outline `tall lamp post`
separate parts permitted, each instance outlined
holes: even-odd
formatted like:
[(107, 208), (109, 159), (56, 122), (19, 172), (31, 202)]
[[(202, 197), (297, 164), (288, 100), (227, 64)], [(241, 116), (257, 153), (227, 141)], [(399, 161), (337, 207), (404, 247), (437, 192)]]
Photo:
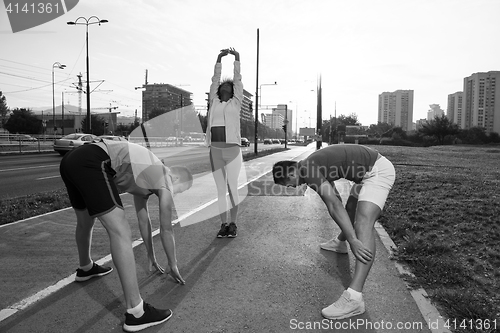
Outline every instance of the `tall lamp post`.
[(52, 80), (53, 104), (53, 115), (54, 131), (54, 135), (57, 129), (55, 115), (55, 102), (54, 83), (54, 68), (64, 69), (66, 66), (58, 62), (55, 62), (52, 67)]
[[(107, 20), (100, 20), (97, 16), (92, 16), (88, 18), (83, 17), (79, 17), (74, 21), (70, 21), (66, 23), (69, 25), (86, 25), (86, 57), (87, 79), (86, 90), (87, 110), (86, 133), (91, 134), (91, 127), (90, 104), (90, 90), (89, 67), (89, 55), (88, 32), (88, 26), (92, 24), (97, 24), (101, 25), (101, 23), (107, 23)], [(82, 19), (85, 22), (77, 22)], [(94, 21), (90, 20), (94, 19)]]

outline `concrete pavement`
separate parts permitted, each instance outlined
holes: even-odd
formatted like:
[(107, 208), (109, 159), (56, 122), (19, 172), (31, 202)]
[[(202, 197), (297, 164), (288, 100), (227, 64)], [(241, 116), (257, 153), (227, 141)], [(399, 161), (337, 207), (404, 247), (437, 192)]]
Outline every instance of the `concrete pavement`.
[[(288, 151), (245, 162), (247, 187), (241, 192), (245, 198), (240, 204), (238, 237), (234, 239), (215, 239), (221, 221), (217, 215), (213, 179), (210, 174), (197, 176), (192, 189), (175, 198), (179, 217), (175, 228), (179, 269), (187, 284), (182, 286), (177, 284), (168, 276), (147, 272), (145, 247), (137, 240), (135, 249), (137, 270), (142, 296), (148, 302), (160, 308), (172, 308), (174, 316), (166, 323), (143, 332), (286, 332), (291, 331), (314, 332), (328, 331), (347, 332), (431, 332), (427, 322), (437, 314), (426, 313), (424, 318), (383, 243), (378, 237), (376, 260), (367, 281), (364, 292), (367, 311), (363, 315), (340, 321), (324, 321), (319, 311), (337, 299), (349, 283), (354, 267), (353, 254), (341, 255), (319, 249), (319, 244), (338, 233), (339, 229), (331, 219), (321, 200), (313, 191), (300, 189), (285, 192), (274, 187), (267, 173), (276, 160), (306, 157), (314, 147), (293, 147)], [(73, 282), (77, 259), (76, 247), (73, 239), (75, 220), (73, 210), (67, 209), (0, 228), (0, 268), (0, 293), (0, 332), (120, 332), (125, 310), (120, 282), (116, 273), (82, 283)], [(98, 221), (94, 229), (93, 257), (111, 265), (107, 235)], [(135, 240), (140, 238), (130, 196), (124, 194), (123, 199)], [(155, 236), (155, 248), (159, 263), (167, 261), (159, 240)], [(158, 227), (156, 204), (150, 202), (153, 225)]]

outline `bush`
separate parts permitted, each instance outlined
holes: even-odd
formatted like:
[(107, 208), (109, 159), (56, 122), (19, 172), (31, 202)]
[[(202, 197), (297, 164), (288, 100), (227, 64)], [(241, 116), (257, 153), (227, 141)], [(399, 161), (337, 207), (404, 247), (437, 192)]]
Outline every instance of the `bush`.
[(491, 132), (489, 135), (489, 142), (492, 143), (500, 143), (500, 134), (496, 132)]

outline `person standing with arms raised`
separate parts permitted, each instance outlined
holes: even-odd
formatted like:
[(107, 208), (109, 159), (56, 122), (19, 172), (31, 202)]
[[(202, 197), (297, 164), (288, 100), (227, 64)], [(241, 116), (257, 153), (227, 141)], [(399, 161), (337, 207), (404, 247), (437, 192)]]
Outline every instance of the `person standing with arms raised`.
[[(240, 71), (240, 54), (233, 48), (221, 50), (217, 58), (209, 94), (209, 108), (206, 135), (206, 145), (211, 148), (209, 152), (213, 176), (216, 183), (218, 198), (218, 207), (221, 220), (221, 227), (217, 235), (218, 238), (227, 237), (232, 238), (237, 236), (237, 220), (239, 199), (238, 194), (238, 179), (242, 164), (240, 121), (240, 113), (243, 97), (243, 86)], [(222, 58), (229, 54), (235, 55), (233, 79), (224, 79), (221, 83)], [(227, 217), (228, 203), (226, 197), (227, 189), (229, 193), (230, 206), (230, 224), (227, 223)]]

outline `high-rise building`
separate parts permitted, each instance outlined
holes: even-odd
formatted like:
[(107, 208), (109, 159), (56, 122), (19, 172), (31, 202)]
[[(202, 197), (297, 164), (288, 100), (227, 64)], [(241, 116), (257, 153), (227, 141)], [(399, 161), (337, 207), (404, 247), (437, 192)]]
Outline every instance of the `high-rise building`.
[(147, 84), (142, 87), (143, 88), (142, 97), (142, 121), (145, 122), (150, 118), (149, 116), (154, 109), (160, 108), (169, 111), (175, 110), (192, 104), (191, 97), (192, 93), (178, 87), (168, 84)]
[(464, 78), (463, 100), (464, 124), (465, 129), (478, 126), (486, 129), (486, 132), (495, 132), (500, 133), (500, 71), (491, 71), (487, 72), (481, 72), (475, 73), (468, 77)]
[(284, 124), (284, 116), (280, 113), (272, 113), (270, 114), (262, 114), (262, 121), (264, 125), (270, 128), (275, 129), (281, 129), (283, 124)]
[(448, 102), (446, 115), (450, 122), (458, 125), (459, 128), (465, 128), (465, 119), (462, 108), (463, 102), (463, 92), (460, 91), (453, 94), (448, 94)]
[(429, 105), (430, 109), (427, 113), (427, 120), (430, 121), (434, 119), (436, 117), (442, 117), (440, 116), (444, 115), (444, 110), (442, 110), (439, 104), (433, 104)]
[(253, 95), (244, 89), (243, 92), (243, 98), (240, 112), (241, 120), (253, 121), (254, 117), (253, 112), (253, 104), (252, 99)]
[[(272, 113), (275, 114), (281, 114), (283, 118), (283, 122), (285, 119), (288, 120), (287, 131), (289, 133), (291, 133), (294, 124), (293, 121), (293, 110), (289, 109), (287, 105), (285, 104), (278, 104), (277, 107), (272, 109)], [(284, 124), (281, 124), (279, 128), (282, 128), (280, 127)]]
[(399, 90), (392, 92), (385, 92), (379, 95), (378, 112), (378, 122), (387, 123), (397, 127), (401, 127), (403, 130), (408, 131), (412, 130), (413, 126), (413, 108), (414, 90)]

